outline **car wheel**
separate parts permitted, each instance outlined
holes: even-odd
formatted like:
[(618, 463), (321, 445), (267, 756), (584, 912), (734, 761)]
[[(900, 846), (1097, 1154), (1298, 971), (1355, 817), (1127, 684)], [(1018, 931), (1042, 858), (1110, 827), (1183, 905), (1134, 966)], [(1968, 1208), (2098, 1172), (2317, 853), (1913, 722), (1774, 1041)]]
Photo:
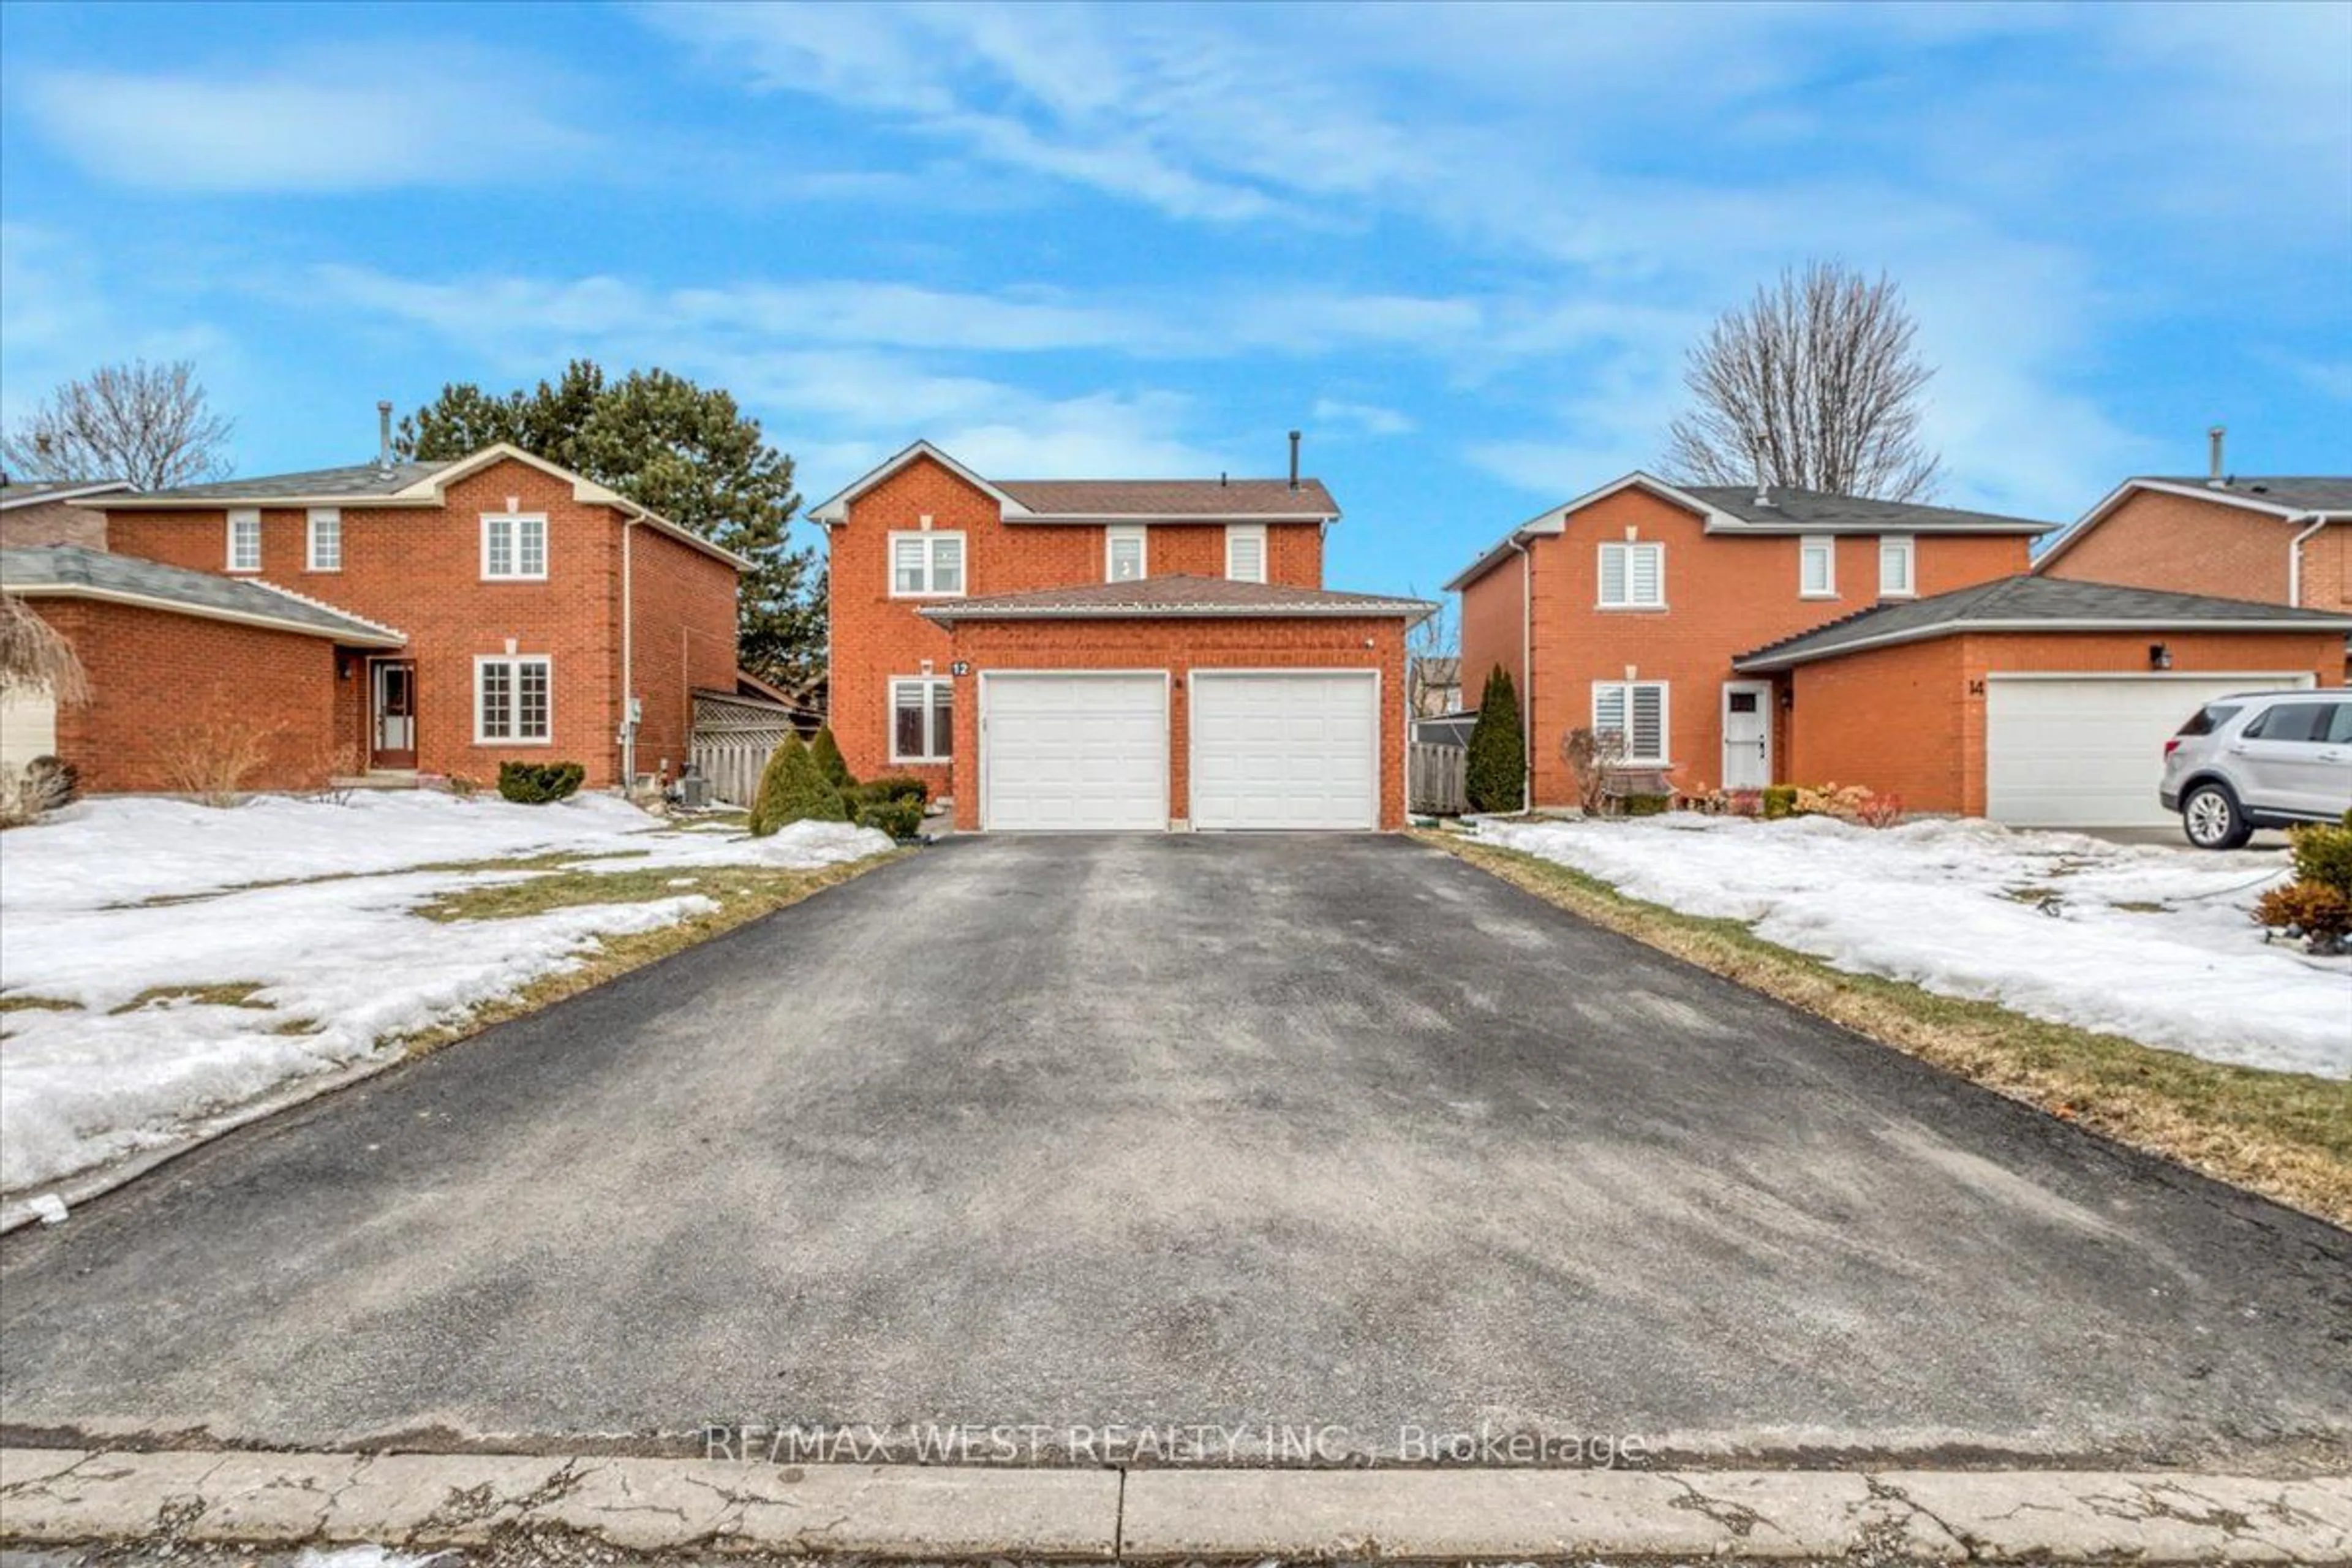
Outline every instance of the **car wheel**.
[(2231, 794), (2221, 785), (2208, 784), (2196, 786), (2182, 799), (2181, 813), (2185, 835), (2192, 845), (2205, 849), (2226, 850), (2242, 847), (2252, 837), (2252, 830)]

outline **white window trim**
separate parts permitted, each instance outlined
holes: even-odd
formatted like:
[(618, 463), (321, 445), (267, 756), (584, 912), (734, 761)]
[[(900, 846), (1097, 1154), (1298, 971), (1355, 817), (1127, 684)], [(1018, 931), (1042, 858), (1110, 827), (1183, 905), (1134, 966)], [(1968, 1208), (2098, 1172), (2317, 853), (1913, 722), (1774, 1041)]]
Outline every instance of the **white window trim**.
[(891, 761), (894, 764), (940, 765), (951, 763), (953, 752), (952, 720), (945, 751), (936, 750), (941, 738), (933, 733), (930, 737), (935, 754), (922, 755), (899, 752), (897, 721), (901, 689), (911, 687), (922, 689), (926, 732), (933, 730), (937, 705), (930, 688), (947, 687), (951, 706), (954, 700), (952, 678), (921, 676), (891, 678), (887, 684), (887, 717)]
[(1138, 560), (1137, 580), (1149, 577), (1148, 529), (1145, 525), (1112, 525), (1106, 528), (1104, 570), (1106, 582), (1118, 581), (1114, 573), (1117, 545), (1131, 540), (1136, 545)]
[[(1228, 524), (1225, 528), (1225, 577), (1229, 580), (1252, 582), (1265, 584), (1270, 580), (1268, 530), (1265, 524)], [(1258, 547), (1258, 572), (1255, 577), (1241, 578), (1234, 570), (1234, 549), (1236, 539), (1255, 539)]]
[[(1799, 595), (1801, 599), (1828, 600), (1839, 597), (1836, 585), (1837, 569), (1835, 537), (1831, 535), (1804, 535), (1800, 537), (1799, 565)], [(1806, 560), (1816, 552), (1820, 552), (1825, 563), (1824, 587), (1811, 590), (1806, 584)]]
[[(970, 555), (965, 533), (961, 531), (892, 531), (887, 536), (885, 563), (888, 597), (899, 599), (940, 599), (965, 597), (970, 586)], [(898, 542), (903, 539), (915, 539), (927, 542), (923, 555), (925, 588), (919, 591), (904, 591), (898, 587), (897, 561)], [(936, 574), (936, 563), (929, 542), (952, 540), (957, 543), (961, 587), (951, 590), (940, 590), (929, 586)]]
[[(477, 655), (474, 659), (473, 697), (473, 742), (478, 746), (518, 747), (552, 747), (555, 730), (554, 692), (551, 656), (521, 654)], [(512, 710), (519, 719), (520, 701), (520, 667), (533, 664), (545, 668), (547, 679), (547, 733), (541, 737), (492, 736), (484, 732), (483, 670), (488, 665), (506, 665), (513, 667)]]
[[(225, 550), (226, 573), (242, 574), (258, 574), (262, 569), (263, 534), (261, 514), (258, 509), (238, 508), (226, 511)], [(253, 529), (254, 558), (250, 564), (239, 564), (237, 553), (237, 537), (239, 523), (249, 521)]]
[[(479, 567), (481, 580), (495, 582), (527, 582), (546, 581), (551, 556), (551, 539), (546, 514), (529, 512), (497, 512), (481, 514)], [(511, 524), (510, 547), (516, 570), (493, 574), (490, 563), (490, 541), (494, 523)], [(535, 521), (540, 525), (541, 541), (541, 569), (535, 573), (522, 572), (521, 524)]]
[[(1879, 556), (1880, 598), (1905, 599), (1917, 596), (1916, 535), (1890, 534), (1879, 538)], [(1905, 583), (1900, 589), (1889, 586), (1886, 570), (1886, 552), (1891, 547), (1899, 547), (1904, 563)]]
[[(1603, 541), (1599, 544), (1596, 556), (1596, 608), (1605, 610), (1662, 610), (1667, 607), (1665, 590), (1665, 546), (1662, 541)], [(1651, 601), (1633, 597), (1635, 577), (1633, 565), (1635, 552), (1654, 552), (1658, 565), (1655, 575), (1657, 596)], [(1625, 552), (1624, 584), (1628, 597), (1618, 602), (1605, 598), (1605, 563), (1612, 550)]]
[[(309, 510), (306, 524), (306, 571), (340, 573), (342, 569), (343, 545), (341, 510), (337, 508), (313, 508)], [(320, 565), (319, 548), (320, 528), (322, 523), (333, 523), (336, 542), (335, 563), (331, 566)]]
[[(1601, 728), (1600, 709), (1604, 690), (1623, 692), (1625, 735), (1628, 753), (1622, 760), (1622, 765), (1648, 768), (1672, 767), (1671, 691), (1668, 680), (1602, 680), (1591, 682), (1591, 723), (1597, 732)], [(1659, 693), (1659, 754), (1653, 756), (1633, 754), (1630, 749), (1633, 743), (1633, 690), (1643, 688), (1654, 688)]]

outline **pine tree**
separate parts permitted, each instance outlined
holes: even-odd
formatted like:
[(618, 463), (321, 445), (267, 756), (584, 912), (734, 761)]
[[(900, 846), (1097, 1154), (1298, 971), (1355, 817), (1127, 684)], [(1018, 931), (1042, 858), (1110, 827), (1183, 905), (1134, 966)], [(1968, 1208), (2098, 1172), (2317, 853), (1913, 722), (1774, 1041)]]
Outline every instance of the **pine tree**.
[(803, 820), (846, 821), (849, 817), (840, 792), (825, 776), (810, 748), (796, 736), (789, 736), (774, 750), (763, 772), (757, 798), (751, 812), (749, 831), (759, 837), (772, 835), (789, 823)]
[(831, 729), (829, 725), (820, 728), (811, 744), (811, 751), (821, 770), (835, 788), (845, 791), (855, 786), (856, 781), (849, 771)]
[(1466, 791), (1471, 810), (1482, 813), (1517, 812), (1524, 807), (1526, 750), (1516, 689), (1508, 672), (1497, 664), (1488, 676), (1468, 743)]

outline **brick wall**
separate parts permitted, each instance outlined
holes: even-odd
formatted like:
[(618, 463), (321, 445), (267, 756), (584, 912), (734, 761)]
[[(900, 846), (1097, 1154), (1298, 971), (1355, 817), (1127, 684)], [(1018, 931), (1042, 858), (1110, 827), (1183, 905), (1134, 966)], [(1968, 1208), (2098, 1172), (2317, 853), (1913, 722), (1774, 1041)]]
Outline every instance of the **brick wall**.
[(97, 601), (36, 598), (31, 606), (71, 642), (86, 668), (91, 693), (89, 702), (60, 706), (57, 716), (58, 753), (79, 769), (83, 788), (95, 793), (160, 791), (180, 787), (167, 762), (199, 729), (238, 730), (266, 735), (263, 763), (242, 786), (268, 791), (314, 787), (345, 765), (338, 742), (338, 710), (358, 682), (339, 681), (336, 648), (322, 638)]
[(691, 689), (698, 687), (732, 692), (736, 668), (736, 574), (733, 566), (649, 527), (631, 529), (634, 645), (631, 653), (634, 689), (643, 706), (635, 755), (637, 772), (676, 777), (683, 766), (692, 721)]
[[(966, 594), (976, 596), (1102, 582), (1106, 575), (1106, 530), (1098, 525), (1003, 523), (993, 500), (927, 457), (913, 461), (850, 503), (848, 521), (828, 531), (832, 725), (849, 768), (861, 778), (889, 771), (925, 777), (936, 793), (952, 789), (948, 767), (899, 766), (889, 763), (888, 679), (922, 675), (925, 659), (944, 675), (950, 659), (948, 635), (915, 613), (929, 601), (891, 598), (888, 534), (919, 530), (921, 517), (930, 515), (934, 530), (965, 533)], [(1152, 524), (1147, 529), (1147, 574), (1221, 576), (1224, 574), (1224, 532), (1219, 524)], [(1268, 580), (1297, 586), (1321, 587), (1321, 529), (1316, 524), (1275, 524), (1266, 526)]]
[[(1668, 682), (1668, 746), (1675, 787), (1694, 794), (1720, 783), (1722, 684), (1737, 679), (1734, 657), (1878, 604), (1878, 536), (1856, 535), (1837, 538), (1834, 598), (1799, 596), (1799, 536), (1706, 535), (1699, 517), (1638, 489), (1617, 492), (1570, 516), (1565, 532), (1532, 541), (1534, 673), (1532, 692), (1521, 690), (1529, 717), (1537, 805), (1571, 804), (1576, 793), (1559, 747), (1569, 730), (1591, 724), (1593, 682), (1631, 679)], [(2025, 571), (2025, 536), (1915, 534), (1915, 587), (1922, 597)], [(1630, 529), (1637, 541), (1664, 542), (1664, 610), (1597, 610), (1600, 543), (1626, 539)], [(1466, 601), (1464, 652), (1472, 653)], [(1482, 651), (1502, 633), (1482, 633)], [(1516, 569), (1516, 562), (1498, 565), (1490, 577)]]
[[(401, 629), (415, 665), (419, 770), (491, 779), (502, 759), (583, 762), (592, 786), (617, 781), (620, 721), (620, 514), (611, 508), (575, 501), (571, 480), (509, 459), (451, 484), (441, 509), (343, 507), (341, 569), (319, 573), (308, 569), (306, 509), (262, 509), (262, 579)], [(637, 690), (647, 699), (638, 752), (640, 772), (682, 757), (688, 714), (682, 684), (732, 685), (735, 574), (726, 564), (646, 528), (636, 529), (636, 568), (645, 574), (635, 632), (640, 655), (655, 662), (637, 670)], [(552, 664), (551, 742), (544, 745), (476, 744), (474, 709), (476, 656), (509, 653), (548, 655)], [(216, 574), (226, 568), (226, 511), (113, 512), (109, 534), (117, 552)], [(550, 572), (545, 582), (484, 582), (480, 573), (481, 516), (507, 511), (547, 515)]]
[(1187, 676), (1192, 670), (1222, 668), (1374, 668), (1381, 671), (1381, 827), (1395, 830), (1404, 824), (1402, 769), (1407, 731), (1403, 710), (1404, 635), (1401, 619), (1203, 618), (1110, 621), (970, 622), (957, 627), (951, 654), (941, 658), (938, 669), (945, 674), (950, 658), (969, 661), (973, 673), (956, 679), (953, 780), (957, 826), (969, 830), (980, 826), (978, 675), (989, 669), (1164, 669), (1171, 674), (1171, 816), (1189, 819)]
[(1460, 621), (1462, 701), (1465, 708), (1475, 709), (1482, 701), (1486, 682), (1496, 665), (1507, 670), (1524, 702), (1526, 685), (1525, 656), (1527, 645), (1524, 614), (1524, 568), (1518, 556), (1510, 554), (1462, 591)]
[(1780, 678), (1793, 688), (1789, 760), (1782, 775), (1794, 782), (1856, 784), (1901, 795), (1910, 810), (1981, 815), (1986, 807), (1986, 679), (1996, 672), (2145, 673), (2149, 643), (2161, 640), (2172, 653), (2174, 673), (2312, 673), (2322, 685), (2341, 684), (2343, 638), (2333, 633), (1976, 633), (1857, 653), (1803, 666)]
[[(2145, 489), (2136, 491), (2042, 569), (2050, 576), (2282, 604), (2288, 602), (2288, 544), (2304, 527), (2279, 516), (2215, 500)], [(2352, 609), (2352, 586), (2346, 578), (2347, 539), (2352, 525), (2335, 524), (2305, 542), (2303, 554), (2302, 601), (2309, 608)]]

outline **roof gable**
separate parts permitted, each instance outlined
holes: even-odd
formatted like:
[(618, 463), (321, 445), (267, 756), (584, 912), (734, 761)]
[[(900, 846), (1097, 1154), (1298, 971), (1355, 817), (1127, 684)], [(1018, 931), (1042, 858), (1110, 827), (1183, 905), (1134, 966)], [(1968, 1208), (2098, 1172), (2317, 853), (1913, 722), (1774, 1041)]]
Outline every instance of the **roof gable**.
[(2310, 477), (2234, 478), (2221, 482), (2187, 478), (2136, 477), (2125, 479), (2061, 533), (2033, 563), (2038, 574), (2078, 542), (2127, 500), (2141, 493), (2154, 493), (2208, 502), (2286, 521), (2306, 521), (2317, 518), (2352, 518), (2352, 478)]
[(827, 528), (846, 522), (851, 502), (919, 459), (929, 458), (997, 502), (1006, 516), (1027, 513), (1028, 509), (1024, 502), (977, 474), (927, 440), (919, 439), (806, 512), (807, 520)]

